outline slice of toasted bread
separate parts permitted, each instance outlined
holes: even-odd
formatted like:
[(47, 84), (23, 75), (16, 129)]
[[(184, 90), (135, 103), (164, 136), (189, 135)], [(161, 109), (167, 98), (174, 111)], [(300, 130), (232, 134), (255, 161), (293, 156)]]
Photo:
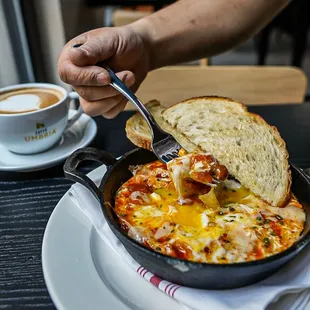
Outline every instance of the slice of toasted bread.
[(197, 145), (202, 149), (212, 153), (221, 163), (227, 167), (230, 173), (255, 194), (274, 206), (282, 206), (286, 201), (290, 193), (290, 188), (291, 180), (288, 161), (288, 155), (285, 143), (280, 136), (276, 128), (269, 125), (259, 116), (248, 112), (245, 106), (230, 99), (217, 97), (202, 97), (187, 100), (169, 108), (162, 113), (163, 118), (176, 130), (183, 133), (191, 142)]
[[(220, 163), (226, 166), (231, 174), (255, 194), (274, 206), (281, 206), (289, 199), (291, 179), (288, 161), (288, 155), (285, 144), (275, 127), (268, 125), (260, 116), (247, 112), (247, 108), (242, 104), (231, 99), (219, 97), (200, 97), (186, 100), (165, 110), (157, 101), (151, 102), (148, 107), (156, 120), (163, 129), (172, 134), (187, 151), (210, 152), (218, 159)], [(127, 135), (133, 143), (141, 147), (150, 149), (151, 136), (148, 127), (140, 115), (136, 115), (127, 122), (126, 129)]]
[[(148, 125), (139, 112), (138, 112), (130, 118), (129, 118), (126, 124), (126, 129), (125, 127), (127, 137), (137, 146), (143, 148), (151, 150), (151, 134)], [(157, 100), (153, 100), (145, 104), (147, 108), (161, 128), (162, 128), (167, 132), (171, 133), (182, 146), (189, 152), (204, 152), (198, 146), (192, 143), (181, 133), (173, 129), (162, 117), (162, 113), (165, 108), (161, 106)]]

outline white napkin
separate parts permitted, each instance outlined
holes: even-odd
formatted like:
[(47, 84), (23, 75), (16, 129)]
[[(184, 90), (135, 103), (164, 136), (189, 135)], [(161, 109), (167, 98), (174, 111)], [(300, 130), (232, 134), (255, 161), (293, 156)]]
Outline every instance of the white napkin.
[[(281, 310), (290, 309), (300, 310), (305, 309), (310, 290), (304, 290), (310, 287), (310, 254), (308, 250), (305, 250), (289, 263), (284, 266), (275, 274), (265, 280), (253, 285), (237, 289), (227, 290), (204, 290), (185, 287), (163, 280), (155, 276), (141, 266), (131, 257), (123, 246), (110, 229), (103, 216), (99, 203), (87, 189), (79, 184), (74, 184), (69, 191), (71, 198), (93, 225), (98, 233), (108, 246), (125, 260), (128, 265), (139, 273), (142, 277), (156, 286), (162, 291), (174, 298), (182, 304), (196, 310), (214, 309), (221, 310), (237, 309), (252, 310), (261, 310), (266, 308), (275, 297), (290, 292), (297, 290), (301, 292), (298, 297), (287, 301)], [(98, 183), (97, 179), (94, 183)]]

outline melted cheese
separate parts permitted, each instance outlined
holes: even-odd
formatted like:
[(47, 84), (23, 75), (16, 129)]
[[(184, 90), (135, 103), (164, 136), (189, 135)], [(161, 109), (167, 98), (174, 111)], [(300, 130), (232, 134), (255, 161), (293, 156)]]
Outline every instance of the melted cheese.
[(305, 219), (305, 214), (303, 210), (290, 204), (284, 208), (276, 208), (271, 206), (267, 206), (267, 210), (271, 211), (271, 212), (279, 214), (283, 219), (291, 220), (296, 221), (302, 223), (304, 223), (306, 218)]
[(186, 197), (188, 197), (200, 193), (207, 193), (211, 187), (215, 187), (219, 179), (225, 179), (228, 173), (226, 168), (217, 162), (211, 154), (188, 154), (181, 157), (178, 157), (168, 162), (167, 166), (171, 179), (178, 194), (179, 202), (186, 205)]
[[(121, 226), (128, 234), (132, 238), (152, 249), (167, 255), (198, 262), (227, 263), (249, 261), (263, 258), (282, 251), (292, 245), (299, 237), (304, 225), (305, 215), (301, 205), (293, 198), (285, 208), (272, 207), (256, 197), (235, 180), (225, 180), (206, 194), (197, 193), (185, 198), (180, 204), (178, 191), (186, 193), (186, 183), (180, 184), (177, 180), (189, 175), (188, 162), (182, 160), (182, 168), (174, 168), (170, 178), (167, 168), (161, 162), (154, 162), (135, 168), (133, 177), (121, 186), (115, 198), (115, 211), (120, 221)], [(194, 169), (202, 169), (201, 165), (195, 162)]]
[(178, 194), (178, 198), (182, 201), (185, 195), (185, 190), (183, 184), (183, 180), (189, 176), (190, 168), (190, 157), (186, 156), (184, 156), (171, 161), (166, 165), (169, 170), (171, 178)]

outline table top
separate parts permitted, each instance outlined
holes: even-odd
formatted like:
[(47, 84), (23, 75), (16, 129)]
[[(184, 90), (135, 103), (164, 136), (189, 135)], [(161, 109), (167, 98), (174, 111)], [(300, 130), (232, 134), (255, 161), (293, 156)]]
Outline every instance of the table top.
[[(56, 204), (69, 188), (72, 183), (63, 177), (62, 164), (47, 170), (30, 173), (18, 173), (0, 172), (0, 308), (11, 309), (55, 309), (47, 291), (43, 277), (41, 261), (41, 248), (44, 231), (48, 220)], [(288, 147), (290, 158), (293, 163), (302, 167), (310, 167), (310, 103), (301, 105), (269, 106), (250, 107), (249, 110), (259, 114), (271, 124), (277, 126)], [(115, 156), (119, 156), (135, 147), (126, 138), (124, 129), (126, 121), (133, 112), (124, 112), (111, 121), (100, 117), (95, 118), (98, 128), (98, 133), (91, 146), (103, 149), (111, 153)], [(86, 173), (96, 166), (82, 167)]]

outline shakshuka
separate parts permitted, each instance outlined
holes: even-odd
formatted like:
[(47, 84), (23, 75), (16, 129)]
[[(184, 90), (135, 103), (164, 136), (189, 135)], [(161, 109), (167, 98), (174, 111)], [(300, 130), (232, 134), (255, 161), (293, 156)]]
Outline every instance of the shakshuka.
[(131, 167), (132, 177), (118, 189), (115, 200), (115, 211), (119, 219), (121, 227), (131, 238), (157, 252), (170, 256), (191, 261), (207, 263), (232, 263), (250, 261), (261, 259), (283, 251), (297, 241), (303, 229), (305, 220), (305, 214), (301, 205), (293, 195), (285, 207), (281, 208), (271, 206), (254, 195), (228, 174), (226, 167), (220, 165), (211, 154), (186, 154), (171, 161), (167, 164), (157, 161), (138, 166)]

